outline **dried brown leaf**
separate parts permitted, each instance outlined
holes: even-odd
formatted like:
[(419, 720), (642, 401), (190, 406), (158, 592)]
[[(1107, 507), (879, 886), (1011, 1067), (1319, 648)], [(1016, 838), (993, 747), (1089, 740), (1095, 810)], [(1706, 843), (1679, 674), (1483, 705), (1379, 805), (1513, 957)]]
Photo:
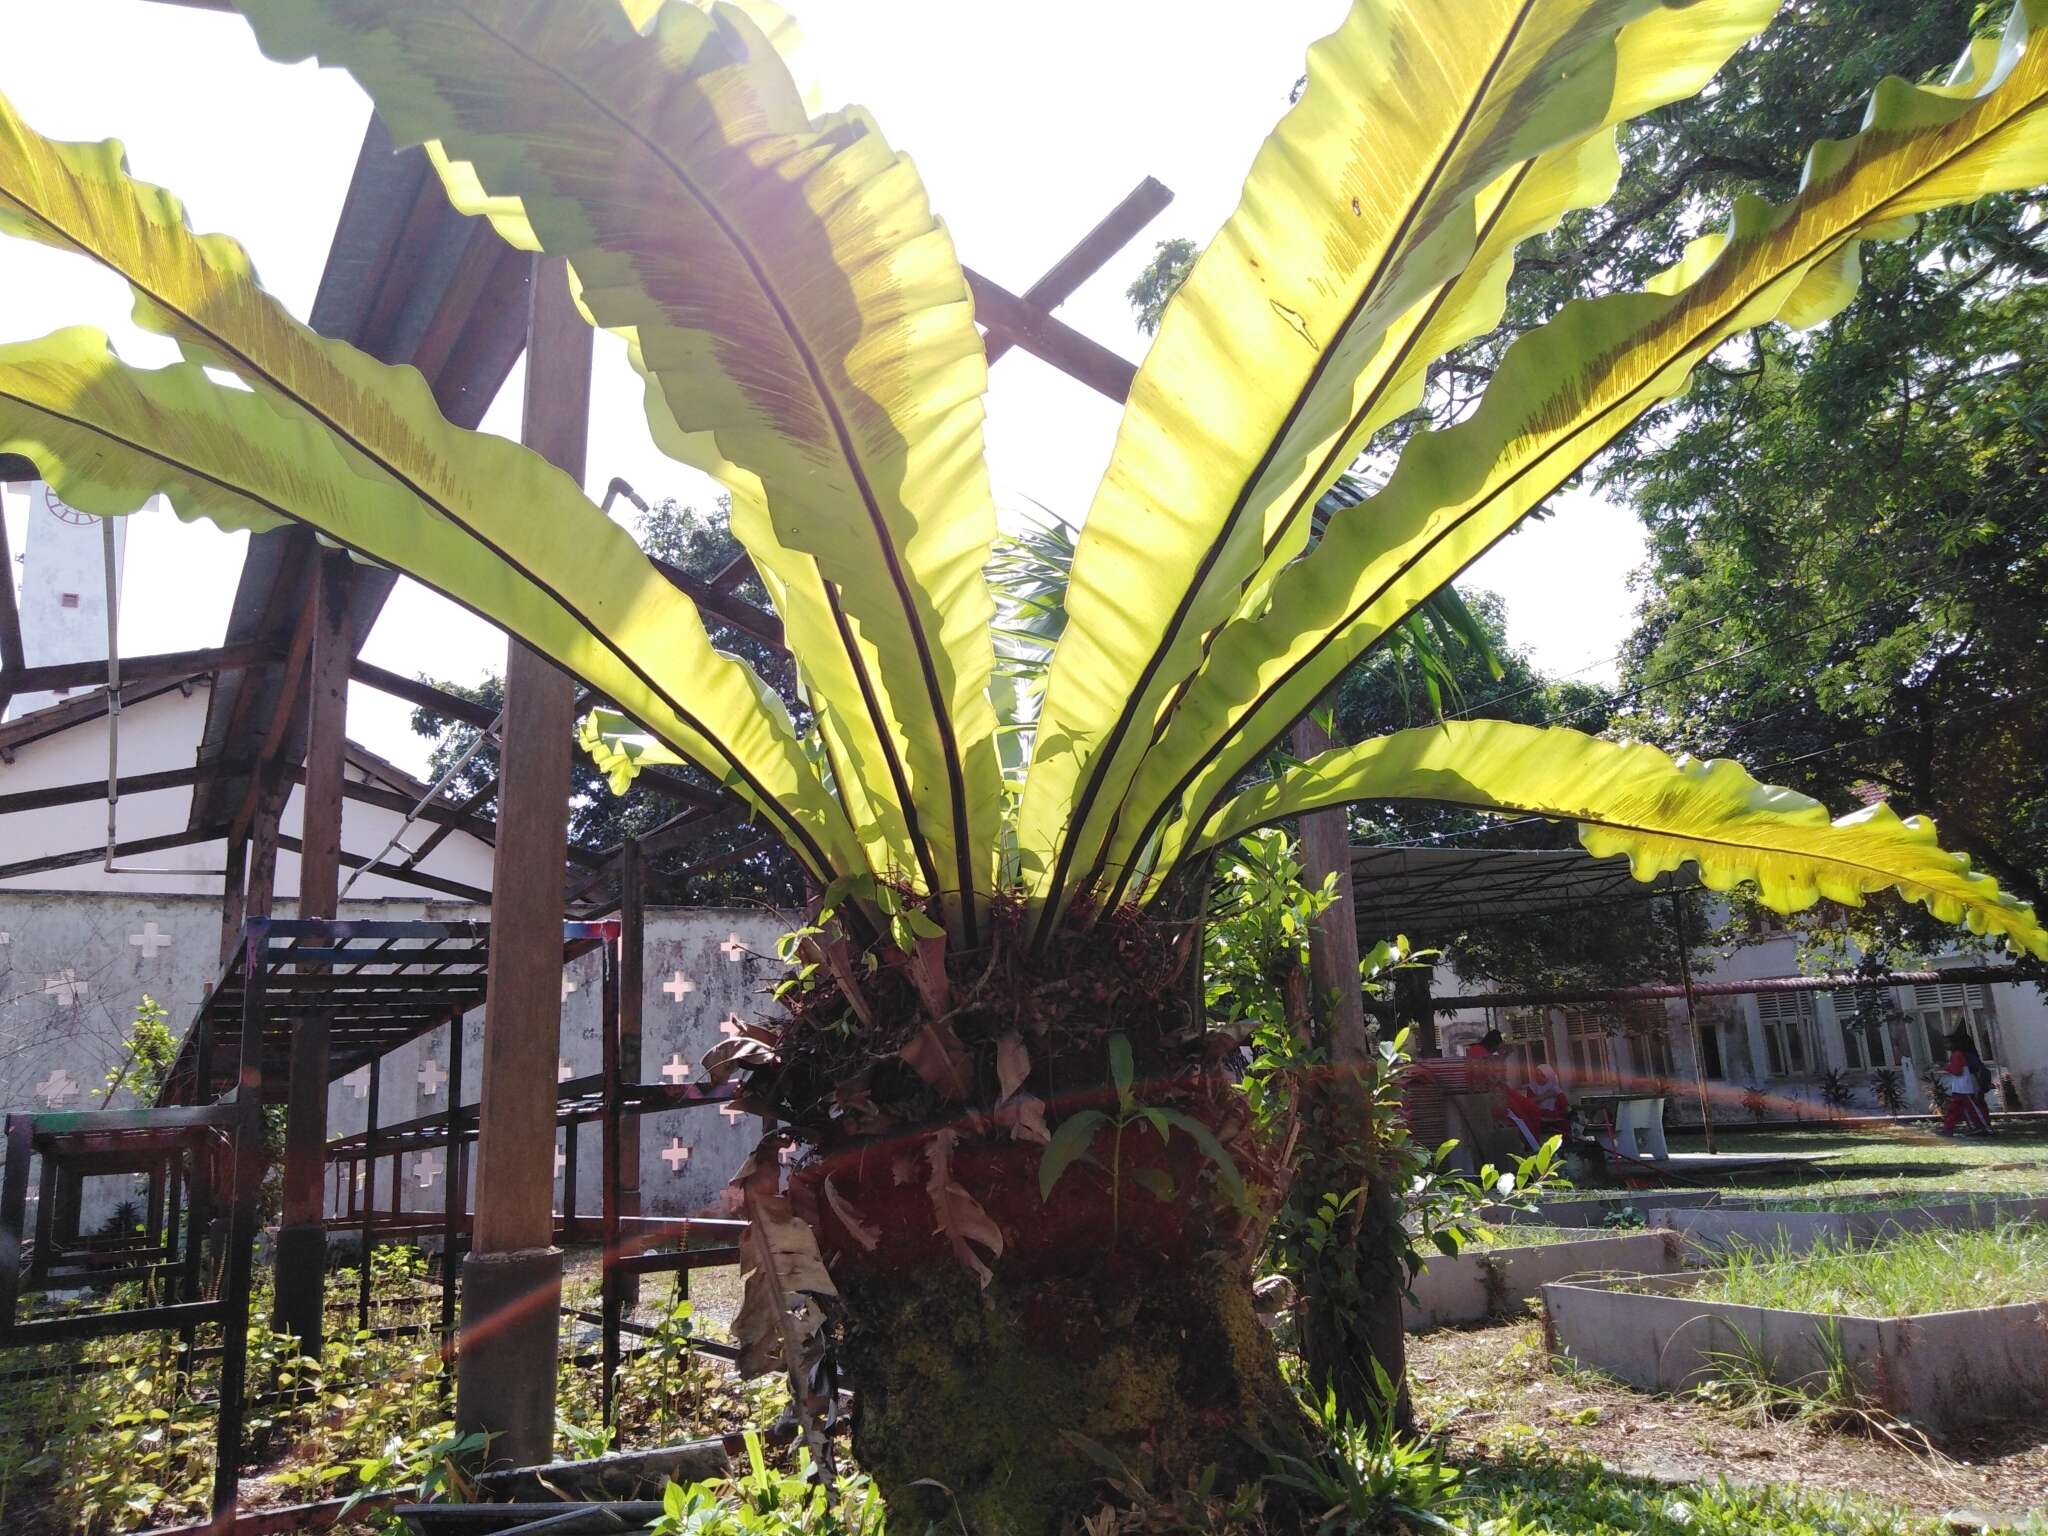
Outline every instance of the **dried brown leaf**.
[(710, 1084), (720, 1085), (740, 1070), (761, 1068), (777, 1064), (779, 1057), (774, 1047), (762, 1040), (744, 1033), (724, 1040), (705, 1054), (702, 1065)]
[(988, 1252), (991, 1259), (1000, 1258), (1006, 1245), (1000, 1228), (974, 1198), (952, 1178), (951, 1159), (958, 1135), (947, 1129), (936, 1134), (926, 1147), (931, 1172), (927, 1187), (939, 1224), (938, 1229), (947, 1235), (957, 1260), (977, 1274), (984, 1289), (993, 1280), (993, 1272), (974, 1249), (977, 1245)]
[(925, 1082), (951, 1103), (965, 1102), (973, 1089), (974, 1073), (972, 1058), (950, 1024), (926, 1020), (900, 1053), (901, 1058)]
[(1030, 1074), (1031, 1066), (1029, 1052), (1020, 1034), (1013, 1031), (1002, 1036), (997, 1042), (997, 1069), (999, 1092), (999, 1102), (1008, 1100), (1022, 1089)]
[(831, 1177), (827, 1176), (822, 1183), (827, 1204), (849, 1234), (863, 1249), (872, 1252), (880, 1241), (880, 1232), (865, 1221), (859, 1212), (838, 1190)]
[(998, 1108), (994, 1117), (997, 1124), (1007, 1130), (1013, 1140), (1048, 1144), (1051, 1138), (1045, 1119), (1046, 1107), (1043, 1100), (1029, 1093), (1017, 1093)]

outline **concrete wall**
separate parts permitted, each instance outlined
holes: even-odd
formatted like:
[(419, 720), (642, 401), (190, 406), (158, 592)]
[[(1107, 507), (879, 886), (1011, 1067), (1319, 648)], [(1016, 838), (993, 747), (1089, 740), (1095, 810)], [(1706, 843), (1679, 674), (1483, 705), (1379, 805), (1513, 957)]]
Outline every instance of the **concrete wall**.
[(1736, 1353), (1768, 1361), (1771, 1380), (1790, 1386), (1818, 1382), (1830, 1369), (1830, 1342), (1854, 1373), (1866, 1400), (1931, 1433), (1944, 1433), (2048, 1403), (2048, 1301), (1886, 1320), (1843, 1317), (1704, 1301), (1686, 1294), (1702, 1277), (1677, 1275), (1629, 1282), (1629, 1292), (1600, 1283), (1547, 1285), (1543, 1288), (1547, 1341), (1552, 1349), (1648, 1392), (1676, 1392), (1724, 1372), (1715, 1356)]
[[(0, 1111), (126, 1107), (133, 1095), (105, 1084), (121, 1065), (137, 1004), (148, 994), (169, 1009), (171, 1028), (181, 1039), (218, 966), (219, 897), (0, 890)], [(659, 909), (649, 911), (643, 1013), (643, 1072), (648, 1081), (704, 1081), (699, 1065), (729, 1019), (758, 1017), (776, 1010), (770, 992), (783, 972), (775, 946), (788, 923), (774, 912)], [(757, 1118), (703, 1108), (646, 1117), (641, 1125), (643, 1208), (648, 1214), (688, 1214), (710, 1207), (761, 1133)], [(390, 1053), (380, 1067), (380, 1119), (388, 1125), (441, 1110), (449, 1103), (446, 1029)], [(580, 1078), (601, 1070), (599, 957), (592, 953), (566, 971), (561, 1046), (556, 1062), (535, 1062), (534, 1070)], [(405, 1209), (440, 1211), (446, 1160), (437, 1150), (423, 1167), (409, 1155), (398, 1170)], [(397, 919), (475, 919), (480, 910), (464, 903), (350, 902), (343, 917)], [(335, 1083), (330, 1100), (330, 1135), (350, 1134), (364, 1127), (368, 1080), (359, 1076)], [(598, 1130), (594, 1123), (579, 1131), (578, 1210), (596, 1215), (602, 1190)], [(464, 1021), (464, 1102), (475, 1100), (484, 1026), (480, 1011)], [(95, 1226), (122, 1196), (110, 1180), (89, 1186), (85, 1220)], [(387, 1209), (391, 1166), (379, 1164), (378, 1203)], [(292, 903), (279, 902), (278, 916), (291, 916)]]
[(1639, 1232), (1532, 1246), (1466, 1250), (1456, 1255), (1435, 1254), (1427, 1258), (1404, 1300), (1404, 1319), (1408, 1331), (1419, 1331), (1459, 1323), (1472, 1322), (1519, 1309), (1550, 1283), (1608, 1275), (1673, 1273), (1682, 1267), (1681, 1243), (1670, 1232)]
[(1920, 1205), (1862, 1210), (1824, 1211), (1774, 1209), (1770, 1201), (1723, 1200), (1709, 1208), (1678, 1209), (1663, 1207), (1651, 1210), (1651, 1225), (1676, 1231), (1698, 1246), (1711, 1249), (1739, 1243), (1752, 1247), (1803, 1253), (1823, 1242), (1837, 1247), (1850, 1242), (1863, 1243), (1928, 1229), (1975, 1230), (2011, 1222), (2048, 1220), (2048, 1199), (2025, 1197), (1930, 1196)]
[[(648, 911), (643, 1004), (643, 1077), (650, 1082), (703, 1082), (702, 1057), (723, 1038), (723, 1023), (780, 1014), (771, 989), (785, 973), (775, 947), (789, 923), (777, 914), (743, 910), (653, 908)], [(707, 1106), (641, 1117), (641, 1208), (646, 1215), (697, 1215), (720, 1205), (722, 1189), (763, 1133), (758, 1117)], [(450, 1103), (448, 1033), (444, 1028), (386, 1055), (380, 1068), (380, 1122), (389, 1125), (444, 1111)], [(567, 968), (559, 1058), (533, 1066), (558, 1078), (594, 1075), (602, 1068), (600, 956), (591, 953)], [(436, 1150), (400, 1158), (401, 1205), (408, 1210), (440, 1212), (444, 1201), (445, 1156)], [(594, 1121), (578, 1128), (576, 1210), (583, 1215), (599, 1215), (602, 1192), (601, 1127)], [(363, 1130), (367, 1114), (367, 1075), (337, 1082), (330, 1103), (330, 1135), (349, 1135)], [(462, 1103), (475, 1102), (484, 1034), (480, 1010), (464, 1019)], [(390, 1208), (391, 1159), (378, 1162), (378, 1209)], [(557, 1209), (564, 1209), (567, 1132), (558, 1136)]]

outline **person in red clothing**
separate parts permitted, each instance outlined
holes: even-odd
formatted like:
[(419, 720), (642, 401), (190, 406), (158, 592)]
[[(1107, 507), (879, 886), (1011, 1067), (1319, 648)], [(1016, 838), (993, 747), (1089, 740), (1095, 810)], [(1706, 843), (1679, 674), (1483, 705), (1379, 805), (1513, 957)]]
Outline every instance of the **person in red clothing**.
[(1989, 1074), (1969, 1035), (1960, 1029), (1951, 1032), (1946, 1041), (1950, 1053), (1946, 1063), (1949, 1095), (1943, 1109), (1941, 1134), (1989, 1135), (1990, 1127), (1985, 1092)]
[(1548, 1063), (1538, 1063), (1525, 1080), (1508, 1088), (1503, 1108), (1505, 1116), (1519, 1131), (1532, 1153), (1552, 1136), (1563, 1137), (1569, 1134), (1570, 1104), (1562, 1084), (1554, 1070)]

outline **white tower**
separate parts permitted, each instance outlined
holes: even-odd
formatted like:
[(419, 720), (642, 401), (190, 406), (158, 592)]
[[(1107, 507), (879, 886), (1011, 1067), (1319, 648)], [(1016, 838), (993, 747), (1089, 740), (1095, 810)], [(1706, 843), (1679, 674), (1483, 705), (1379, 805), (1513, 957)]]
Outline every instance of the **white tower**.
[[(69, 507), (42, 481), (26, 483), (28, 509), (19, 607), (26, 665), (35, 666), (104, 659), (107, 654), (108, 579), (102, 520)], [(17, 695), (8, 712), (8, 719), (53, 704), (74, 689)], [(127, 518), (113, 518), (113, 574), (117, 593), (121, 582)]]

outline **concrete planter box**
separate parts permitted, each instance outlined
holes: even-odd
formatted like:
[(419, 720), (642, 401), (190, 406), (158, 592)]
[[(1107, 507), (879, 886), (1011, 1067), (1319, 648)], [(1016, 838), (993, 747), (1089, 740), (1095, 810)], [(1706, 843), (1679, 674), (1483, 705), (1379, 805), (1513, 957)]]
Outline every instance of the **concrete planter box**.
[(1618, 1275), (1667, 1275), (1682, 1268), (1682, 1244), (1675, 1234), (1659, 1230), (1589, 1237), (1584, 1240), (1520, 1247), (1471, 1249), (1454, 1256), (1437, 1254), (1429, 1257), (1411, 1285), (1412, 1299), (1404, 1302), (1404, 1319), (1408, 1331), (1420, 1331), (1452, 1324), (1474, 1322), (1520, 1309), (1547, 1285), (1562, 1280)]
[(1538, 1201), (1532, 1210), (1526, 1212), (1506, 1207), (1488, 1207), (1481, 1213), (1484, 1220), (1495, 1225), (1526, 1224), (1559, 1227), (1601, 1228), (1612, 1211), (1631, 1211), (1642, 1217), (1646, 1224), (1655, 1225), (1650, 1213), (1659, 1209), (1686, 1210), (1712, 1206), (1726, 1198), (1717, 1190), (1668, 1190), (1588, 1198)]
[(1983, 1228), (2019, 1220), (2048, 1221), (2048, 1197), (1970, 1197), (1957, 1194), (1931, 1196), (1927, 1204), (1858, 1211), (1784, 1210), (1767, 1201), (1726, 1201), (1707, 1208), (1660, 1205), (1650, 1213), (1652, 1225), (1672, 1229), (1703, 1248), (1721, 1248), (1732, 1241), (1800, 1253), (1824, 1242), (1838, 1246), (1934, 1228), (1956, 1230)]
[(1616, 1282), (1554, 1283), (1542, 1288), (1549, 1348), (1647, 1392), (1678, 1392), (1719, 1374), (1710, 1355), (1741, 1351), (1768, 1359), (1773, 1381), (1792, 1387), (1821, 1376), (1828, 1365), (1823, 1339), (1830, 1325), (1869, 1403), (1936, 1435), (2048, 1403), (2048, 1301), (1887, 1319), (1834, 1316), (1705, 1301), (1686, 1295), (1704, 1276), (1677, 1274), (1632, 1282), (1640, 1290), (1619, 1290)]

